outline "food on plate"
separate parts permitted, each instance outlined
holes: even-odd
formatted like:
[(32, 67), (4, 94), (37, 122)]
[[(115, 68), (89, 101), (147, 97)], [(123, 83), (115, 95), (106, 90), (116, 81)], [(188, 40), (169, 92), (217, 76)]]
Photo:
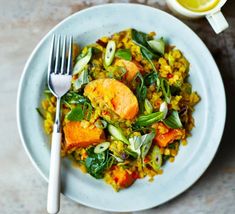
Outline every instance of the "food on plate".
[[(148, 176), (151, 181), (157, 175), (163, 173), (163, 166), (169, 162), (173, 162), (179, 151), (180, 145), (185, 145), (194, 125), (193, 113), (195, 105), (199, 102), (200, 98), (197, 92), (193, 91), (191, 85), (187, 80), (190, 69), (190, 64), (181, 51), (171, 44), (167, 44), (164, 38), (156, 36), (155, 32), (145, 33), (131, 28), (106, 37), (102, 37), (92, 44), (82, 47), (74, 46), (74, 66), (71, 90), (62, 98), (62, 148), (61, 155), (65, 157), (69, 156), (77, 163), (82, 171), (88, 173), (96, 179), (103, 179), (117, 191), (131, 186), (137, 180)], [(56, 98), (46, 89), (45, 96), (42, 101), (42, 107), (38, 109), (44, 120), (44, 128), (47, 135), (51, 134), (55, 114)]]

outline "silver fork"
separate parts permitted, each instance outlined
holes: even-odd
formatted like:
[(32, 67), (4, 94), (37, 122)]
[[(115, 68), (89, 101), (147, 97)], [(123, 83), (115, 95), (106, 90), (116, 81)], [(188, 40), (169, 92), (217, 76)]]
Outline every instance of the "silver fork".
[[(72, 36), (67, 39), (67, 35), (63, 38), (63, 42), (61, 42), (61, 36), (57, 36), (53, 35), (51, 48), (51, 52), (49, 60), (48, 69), (48, 86), (53, 95), (57, 98), (56, 109), (55, 122), (53, 128), (51, 150), (50, 168), (48, 189), (47, 208), (48, 213), (56, 213), (59, 211), (60, 203), (60, 161), (61, 139), (61, 132), (60, 115), (61, 97), (66, 94), (69, 89), (71, 85), (72, 71)], [(68, 58), (66, 61), (66, 53), (68, 49)], [(62, 50), (60, 49), (62, 45)]]

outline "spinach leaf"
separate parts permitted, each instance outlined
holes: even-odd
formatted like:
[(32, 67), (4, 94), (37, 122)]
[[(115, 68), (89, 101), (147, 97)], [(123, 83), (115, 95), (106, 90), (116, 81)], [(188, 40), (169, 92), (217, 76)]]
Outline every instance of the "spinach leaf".
[(132, 34), (132, 38), (133, 42), (140, 46), (141, 48), (141, 52), (144, 57), (148, 57), (145, 59), (153, 59), (158, 57), (158, 55), (154, 53), (148, 43), (148, 41), (149, 39), (147, 34), (136, 30), (134, 29), (132, 29), (131, 34)]
[(182, 125), (178, 112), (174, 110), (167, 118), (163, 120), (164, 124), (171, 128), (175, 129), (178, 128), (182, 128)]
[(67, 119), (71, 121), (82, 121), (80, 120), (84, 119), (84, 113), (82, 109), (81, 105), (77, 105), (76, 107), (71, 109), (71, 110), (66, 116)]
[(104, 173), (107, 168), (111, 166), (113, 161), (109, 158), (113, 158), (111, 157), (109, 157), (109, 151), (107, 150), (103, 151), (105, 152), (97, 153), (99, 154), (94, 153), (94, 147), (92, 147), (87, 150), (87, 152), (88, 156), (85, 161), (85, 166), (89, 174), (97, 179), (100, 179), (104, 177)]
[(130, 50), (131, 49), (120, 49), (116, 51), (115, 56), (119, 58), (121, 58), (125, 60), (131, 61), (132, 60), (132, 56)]
[(140, 108), (140, 112), (143, 113), (144, 109), (144, 101), (147, 95), (147, 88), (144, 84), (144, 80), (142, 75), (139, 73), (138, 72), (133, 81), (136, 81), (138, 78), (140, 81), (140, 82), (137, 87), (136, 90), (136, 94), (139, 104)]
[(90, 101), (85, 97), (81, 95), (77, 92), (73, 91), (69, 91), (67, 94), (62, 97), (62, 102), (66, 104), (83, 104), (87, 102), (90, 103)]
[(157, 72), (156, 68), (152, 60), (153, 58), (154, 60), (154, 56), (151, 52), (144, 48), (141, 48), (140, 50), (143, 57), (148, 60), (151, 65), (154, 72)]
[[(92, 111), (92, 106), (89, 100), (85, 97), (74, 91), (69, 91), (62, 99), (62, 103), (63, 103), (68, 106), (71, 110), (68, 114), (72, 113), (73, 108), (75, 112), (76, 113), (77, 113), (80, 115), (81, 115), (80, 110), (79, 108), (81, 108), (83, 113), (83, 117), (82, 119), (90, 120), (90, 118)], [(77, 104), (77, 106), (81, 106), (77, 109), (70, 106), (75, 104)], [(82, 117), (82, 116), (77, 116), (76, 118)], [(70, 115), (69, 118), (71, 118), (72, 117)], [(75, 119), (78, 121), (79, 121), (79, 119)], [(72, 116), (73, 119), (75, 117), (73, 116)], [(73, 113), (72, 115), (74, 115)], [(66, 116), (68, 117), (68, 115)]]
[(153, 71), (154, 72), (152, 72), (148, 74), (144, 77), (144, 81), (146, 86), (149, 86), (154, 83), (156, 84), (156, 90), (159, 91), (160, 87), (160, 79), (158, 75), (158, 73), (157, 73)]
[(150, 49), (148, 48), (150, 48), (147, 41), (148, 39), (148, 35), (145, 33), (138, 31), (134, 29), (132, 29), (131, 32), (132, 40), (138, 45), (144, 48)]
[(158, 76), (159, 75), (155, 72), (152, 72), (144, 76), (144, 82), (146, 86), (149, 86), (157, 82)]

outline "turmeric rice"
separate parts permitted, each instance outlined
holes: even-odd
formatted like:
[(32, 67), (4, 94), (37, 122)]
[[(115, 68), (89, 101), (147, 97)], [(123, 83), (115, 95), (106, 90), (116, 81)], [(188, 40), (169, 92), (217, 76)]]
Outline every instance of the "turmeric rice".
[[(194, 126), (194, 120), (192, 115), (195, 105), (199, 102), (200, 98), (197, 92), (193, 91), (191, 85), (187, 80), (190, 69), (190, 64), (181, 51), (174, 46), (165, 42), (164, 38), (159, 38), (154, 32), (146, 33), (132, 29), (128, 29), (109, 36), (105, 36), (99, 39), (94, 43), (80, 48), (76, 43), (73, 48), (73, 56), (74, 66), (71, 90), (62, 98), (62, 130), (63, 134), (61, 155), (73, 159), (83, 172), (88, 173), (96, 179), (103, 179), (117, 191), (131, 186), (136, 180), (148, 176), (151, 182), (155, 176), (163, 173), (164, 165), (174, 161), (179, 152), (180, 145), (186, 145), (188, 137)], [(47, 135), (52, 135), (56, 104), (56, 98), (46, 89), (45, 96), (41, 103), (41, 109), (44, 119), (44, 129)]]

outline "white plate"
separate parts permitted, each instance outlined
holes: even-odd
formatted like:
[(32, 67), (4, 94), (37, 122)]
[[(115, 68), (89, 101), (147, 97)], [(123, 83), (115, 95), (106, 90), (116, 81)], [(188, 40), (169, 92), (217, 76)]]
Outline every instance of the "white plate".
[(62, 190), (64, 194), (75, 201), (85, 205), (99, 209), (111, 211), (134, 211), (146, 209), (159, 205), (173, 198), (181, 193), (191, 186), (202, 174), (206, 169), (212, 160), (215, 154), (220, 142), (224, 127), (226, 110), (224, 88), (219, 71), (210, 53), (206, 47), (196, 34), (180, 21), (172, 16), (160, 10), (141, 5), (129, 4), (109, 4), (90, 8), (79, 12), (67, 18), (50, 31), (37, 46), (26, 63), (19, 87), (17, 107), (18, 125), (21, 139), (29, 157), (42, 176), (47, 180), (48, 176), (50, 152), (48, 144), (48, 139), (43, 132), (42, 127), (42, 122), (37, 113), (35, 108), (40, 105), (41, 96), (46, 83), (46, 75), (50, 44), (52, 33), (59, 34), (68, 34), (73, 35), (77, 42), (82, 46), (96, 41), (99, 37), (111, 34), (130, 27), (146, 32), (155, 31), (157, 35), (162, 36), (168, 40), (170, 44), (176, 45), (184, 54), (191, 64), (189, 79), (194, 88), (201, 96), (201, 101), (196, 107), (194, 114), (196, 127), (194, 129), (186, 147), (180, 147), (180, 151), (174, 163), (168, 163), (164, 168), (164, 173), (160, 176), (156, 176), (154, 182), (148, 182), (147, 179), (139, 180), (131, 187), (118, 193), (114, 192), (112, 188), (101, 180), (96, 180), (87, 174), (83, 174), (79, 170), (72, 167), (67, 159), (63, 161), (62, 184)]

